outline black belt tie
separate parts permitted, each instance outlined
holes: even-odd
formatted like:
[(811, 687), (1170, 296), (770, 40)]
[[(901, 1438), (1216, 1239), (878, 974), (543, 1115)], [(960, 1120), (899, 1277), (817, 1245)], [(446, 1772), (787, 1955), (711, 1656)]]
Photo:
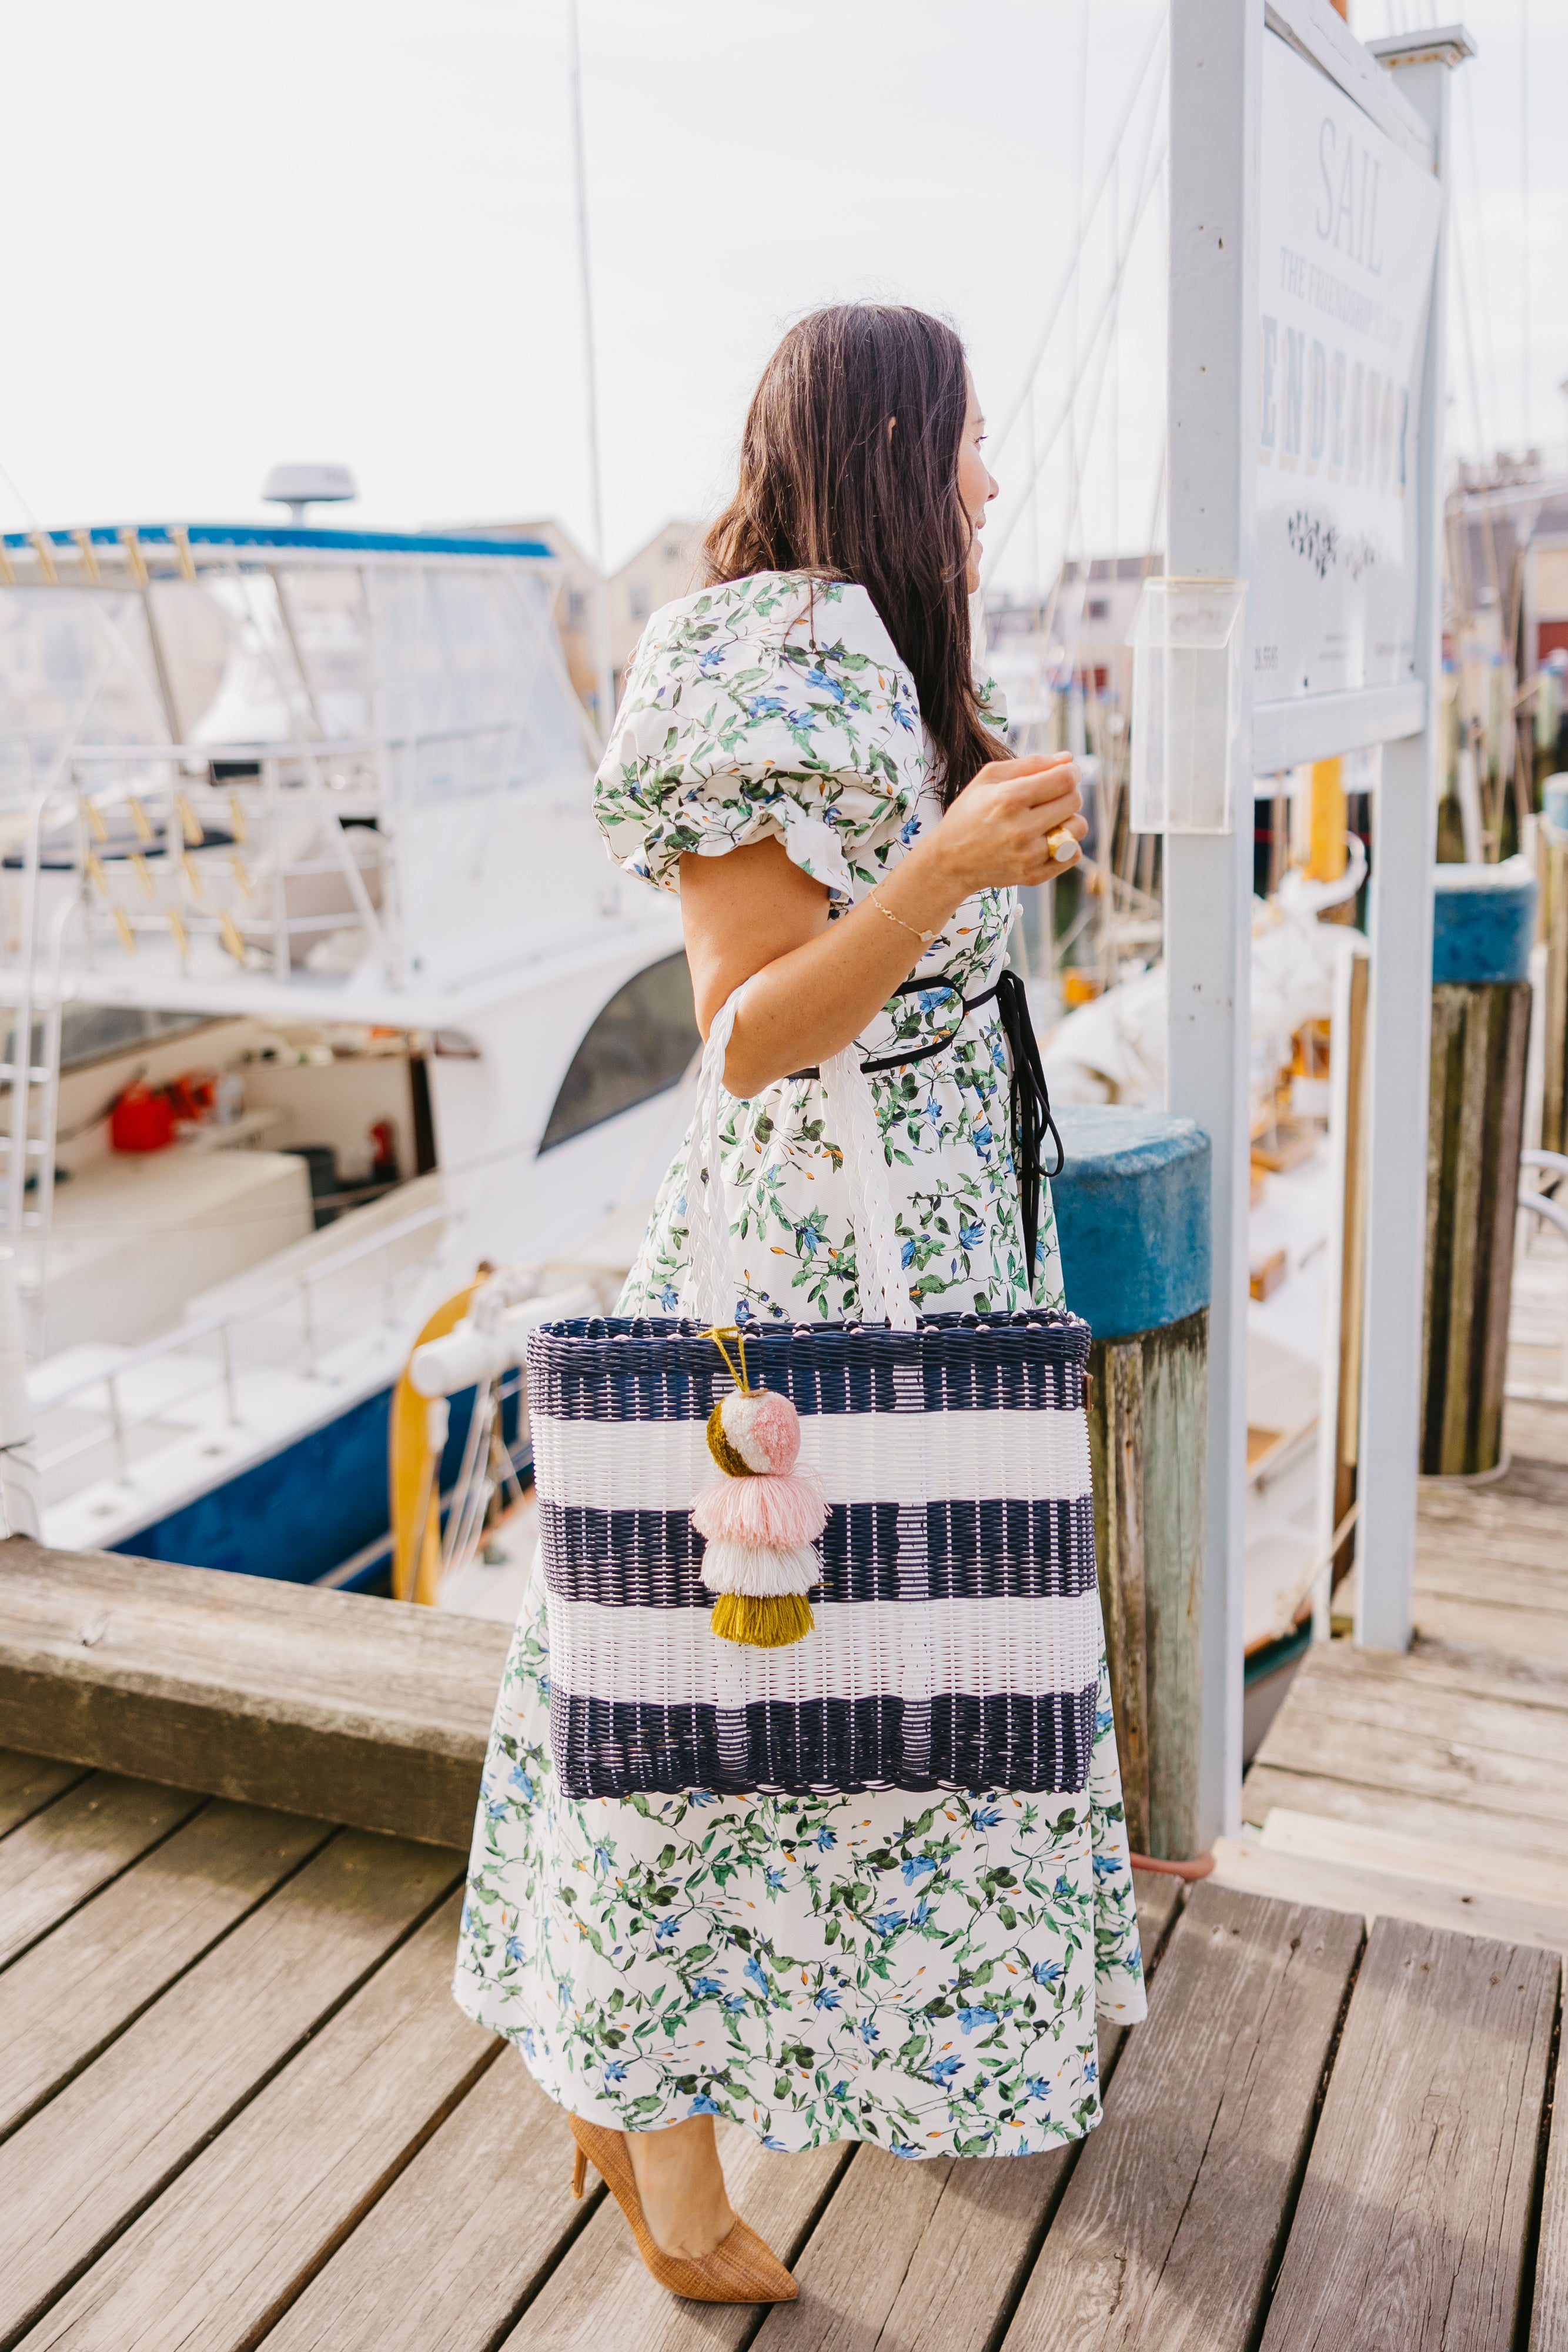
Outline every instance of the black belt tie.
[[(1009, 1133), (1019, 1189), (1028, 1277), (1032, 1290), (1038, 1240), (1041, 1178), (1060, 1175), (1065, 1163), (1064, 1149), (1052, 1115), (1047, 1085), (1022, 977), (1010, 968), (1004, 968), (994, 985), (968, 1000), (940, 974), (934, 979), (913, 977), (894, 990), (894, 996), (946, 991), (958, 1000), (959, 1016), (946, 1034), (932, 1043), (861, 1063), (862, 1074), (871, 1075), (913, 1065), (941, 1054), (955, 1042), (965, 1017), (996, 998), (1009, 1055)], [(1048, 1172), (1041, 1165), (1042, 1144), (1048, 1132), (1055, 1147), (1056, 1163)], [(820, 1068), (814, 1067), (789, 1074), (791, 1079), (820, 1078)]]

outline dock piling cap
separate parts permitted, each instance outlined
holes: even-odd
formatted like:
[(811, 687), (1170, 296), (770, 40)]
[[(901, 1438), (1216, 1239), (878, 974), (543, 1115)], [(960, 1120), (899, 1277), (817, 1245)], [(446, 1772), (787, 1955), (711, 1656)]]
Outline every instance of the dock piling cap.
[(1062, 1104), (1054, 1111), (1067, 1159), (1063, 1172), (1051, 1181), (1068, 1306), (1090, 1323), (1097, 1340), (1125, 1338), (1176, 1323), (1208, 1305), (1210, 1295), (1210, 1142), (1197, 1123), (1158, 1110), (1121, 1106)]
[(1543, 812), (1546, 821), (1557, 832), (1568, 839), (1568, 772), (1559, 772), (1546, 778), (1542, 788)]
[(1527, 980), (1535, 925), (1537, 885), (1527, 861), (1517, 856), (1496, 865), (1439, 864), (1434, 873), (1433, 984), (1512, 983)]

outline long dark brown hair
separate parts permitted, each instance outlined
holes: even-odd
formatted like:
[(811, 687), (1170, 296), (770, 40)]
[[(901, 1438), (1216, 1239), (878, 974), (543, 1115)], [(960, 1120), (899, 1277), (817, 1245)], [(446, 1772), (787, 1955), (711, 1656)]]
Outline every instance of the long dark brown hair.
[(705, 541), (711, 585), (768, 571), (801, 571), (864, 586), (915, 683), (922, 716), (935, 751), (945, 805), (987, 761), (1007, 753), (982, 724), (973, 679), (967, 569), (973, 530), (957, 492), (957, 468), (967, 407), (965, 353), (956, 333), (942, 320), (904, 305), (845, 304), (818, 310), (789, 328), (764, 371), (746, 419), (737, 493)]

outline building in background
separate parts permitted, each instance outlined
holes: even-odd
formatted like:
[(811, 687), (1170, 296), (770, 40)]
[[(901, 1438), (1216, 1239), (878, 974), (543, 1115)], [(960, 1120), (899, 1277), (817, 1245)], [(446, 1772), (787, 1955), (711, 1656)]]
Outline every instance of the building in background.
[(651, 615), (663, 605), (692, 592), (700, 583), (703, 572), (702, 543), (708, 526), (706, 520), (671, 519), (610, 577), (610, 627), (612, 657), (617, 700), (622, 689), (625, 668)]

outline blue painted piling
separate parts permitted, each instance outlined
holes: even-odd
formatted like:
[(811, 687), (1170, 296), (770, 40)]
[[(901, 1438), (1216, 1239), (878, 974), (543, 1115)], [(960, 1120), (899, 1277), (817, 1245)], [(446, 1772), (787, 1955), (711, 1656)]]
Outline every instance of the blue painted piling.
[(1536, 928), (1537, 883), (1523, 857), (1493, 866), (1440, 865), (1436, 868), (1428, 1162), (1430, 1185), (1420, 1466), (1428, 1475), (1472, 1475), (1496, 1468), (1501, 1458), (1501, 1417), (1531, 994), (1528, 972)]
[(1061, 1106), (1055, 1113), (1067, 1160), (1053, 1187), (1068, 1303), (1094, 1330), (1089, 1416), (1098, 1562), (1130, 1844), (1135, 1852), (1164, 1859), (1186, 1860), (1196, 1853), (1207, 1400), (1207, 1313), (1210, 1293), (1210, 1143), (1193, 1121), (1122, 1106)]
[(1435, 984), (1501, 984), (1528, 980), (1531, 948), (1534, 940), (1537, 892), (1536, 878), (1521, 856), (1493, 866), (1440, 864), (1435, 869), (1433, 979)]

